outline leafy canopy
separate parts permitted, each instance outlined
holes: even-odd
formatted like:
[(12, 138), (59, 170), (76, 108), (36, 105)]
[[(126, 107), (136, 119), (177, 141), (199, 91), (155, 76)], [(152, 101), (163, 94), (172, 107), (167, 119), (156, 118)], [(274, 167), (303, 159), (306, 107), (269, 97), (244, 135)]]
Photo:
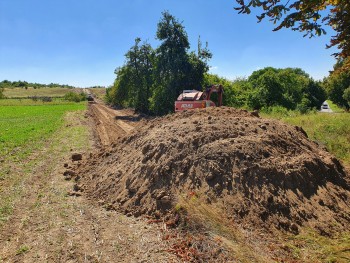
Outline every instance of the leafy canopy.
[(350, 102), (348, 99), (348, 92), (350, 91), (346, 91), (350, 88), (350, 70), (346, 70), (338, 71), (336, 70), (340, 67), (342, 67), (342, 63), (337, 63), (334, 68), (335, 69), (335, 73), (330, 75), (325, 81), (325, 87), (328, 93), (330, 100), (339, 106), (348, 109), (350, 109)]
[(247, 79), (241, 78), (234, 81), (230, 81), (215, 75), (209, 74), (205, 74), (205, 83), (222, 83), (225, 88), (224, 105), (228, 106), (249, 108), (250, 109), (261, 109), (265, 110), (270, 108), (277, 107), (290, 110), (298, 110), (301, 112), (306, 112), (312, 109), (320, 107), (322, 103), (326, 98), (326, 93), (320, 82), (315, 81), (305, 72), (299, 68), (288, 68), (280, 69), (271, 67), (267, 67), (260, 70), (254, 71)]
[(173, 16), (168, 12), (163, 12), (162, 17), (157, 26), (156, 38), (160, 41), (160, 45), (154, 50), (147, 42), (140, 45), (140, 38), (136, 38), (135, 43), (125, 55), (126, 61), (124, 65), (115, 71), (117, 76), (114, 83), (113, 87), (107, 90), (107, 100), (112, 104), (123, 107), (134, 107), (135, 111), (149, 114), (164, 115), (174, 110), (174, 102), (183, 89), (200, 88), (203, 81), (204, 75), (209, 69), (207, 62), (211, 57), (211, 54), (207, 48), (207, 44), (203, 49), (199, 38), (198, 45), (198, 52), (189, 52), (190, 45), (187, 34), (183, 25)]
[(337, 47), (340, 51), (333, 54), (337, 59), (346, 60), (342, 68), (350, 68), (350, 9), (350, 4), (348, 0), (299, 0), (295, 1), (287, 0), (236, 0), (239, 6), (235, 8), (240, 13), (247, 14), (251, 14), (251, 8), (257, 8), (261, 9), (261, 14), (256, 16), (260, 23), (263, 19), (267, 18), (276, 25), (274, 31), (280, 30), (282, 28), (290, 28), (296, 31), (304, 32), (306, 37), (307, 36), (311, 37), (326, 34), (324, 27), (329, 25), (337, 33), (331, 37), (331, 41), (327, 47)]

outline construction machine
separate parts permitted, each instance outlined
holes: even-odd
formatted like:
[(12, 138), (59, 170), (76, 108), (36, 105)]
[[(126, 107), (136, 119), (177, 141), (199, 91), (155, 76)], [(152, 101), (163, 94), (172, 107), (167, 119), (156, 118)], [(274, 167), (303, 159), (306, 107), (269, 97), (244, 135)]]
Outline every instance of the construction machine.
[[(180, 94), (175, 102), (175, 112), (180, 111), (200, 108), (213, 107), (218, 106), (218, 107), (222, 106), (223, 89), (223, 85), (211, 85), (206, 88), (205, 91), (191, 90), (185, 90)], [(217, 106), (213, 101), (210, 100), (212, 92), (213, 93), (217, 93), (218, 95), (218, 102)]]

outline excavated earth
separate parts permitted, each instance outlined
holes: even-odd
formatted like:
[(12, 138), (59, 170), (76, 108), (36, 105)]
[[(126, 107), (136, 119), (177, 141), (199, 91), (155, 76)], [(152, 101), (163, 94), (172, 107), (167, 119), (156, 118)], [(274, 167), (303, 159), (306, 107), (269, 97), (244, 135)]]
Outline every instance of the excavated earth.
[(173, 210), (179, 200), (180, 193), (197, 192), (205, 196), (208, 204), (222, 208), (224, 214), (238, 224), (253, 228), (298, 233), (301, 227), (312, 228), (325, 235), (332, 235), (335, 231), (350, 230), (350, 189), (349, 176), (339, 161), (325, 149), (309, 139), (302, 128), (284, 124), (279, 121), (260, 118), (257, 114), (231, 108), (222, 107), (176, 113), (142, 123), (127, 135), (119, 139), (110, 147), (91, 154), (81, 162), (77, 171), (79, 176), (78, 187), (89, 197), (100, 202), (110, 209), (118, 210), (130, 215), (161, 215)]

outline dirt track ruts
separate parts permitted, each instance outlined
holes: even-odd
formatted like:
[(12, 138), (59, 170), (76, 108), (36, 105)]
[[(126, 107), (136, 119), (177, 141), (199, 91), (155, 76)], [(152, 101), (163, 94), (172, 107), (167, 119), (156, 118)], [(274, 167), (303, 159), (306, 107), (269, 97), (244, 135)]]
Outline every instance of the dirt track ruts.
[(102, 146), (107, 146), (114, 142), (117, 138), (129, 133), (134, 129), (134, 125), (131, 124), (116, 118), (119, 117), (128, 116), (132, 115), (131, 111), (125, 110), (115, 110), (97, 101), (96, 103), (89, 103), (89, 113), (92, 117), (94, 121), (92, 125), (96, 127), (94, 128), (96, 138)]

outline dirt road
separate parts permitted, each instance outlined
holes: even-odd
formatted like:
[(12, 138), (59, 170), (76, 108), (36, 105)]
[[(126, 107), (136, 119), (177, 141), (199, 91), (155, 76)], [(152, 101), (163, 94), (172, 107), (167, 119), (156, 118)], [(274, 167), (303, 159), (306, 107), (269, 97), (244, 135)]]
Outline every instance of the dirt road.
[[(97, 141), (102, 146), (107, 146), (114, 142), (118, 138), (128, 133), (133, 130), (135, 124), (132, 122), (133, 118), (133, 114), (132, 110), (115, 110), (109, 107), (98, 101), (95, 103), (89, 103), (89, 113), (93, 120), (92, 125), (94, 128), (95, 137)], [(132, 121), (130, 121), (120, 120), (122, 119), (128, 119)]]
[[(89, 105), (88, 114), (92, 118), (87, 118), (80, 112), (71, 113), (67, 116), (65, 128), (58, 131), (40, 152), (36, 152), (21, 164), (15, 164), (17, 169), (11, 172), (22, 180), (21, 187), (10, 218), (0, 227), (0, 262), (125, 262), (178, 262), (176, 256), (167, 252), (169, 248), (162, 239), (164, 230), (161, 224), (150, 224), (144, 219), (139, 219), (123, 215), (114, 211), (108, 211), (97, 204), (99, 200), (87, 200), (83, 194), (70, 196), (76, 182), (62, 175), (73, 164), (70, 158), (73, 152), (83, 152), (94, 150), (94, 145), (102, 146), (110, 144), (118, 137), (132, 130), (135, 125), (133, 121), (133, 115), (128, 111), (116, 111), (98, 103)], [(76, 132), (86, 128), (86, 125), (91, 128), (90, 136)], [(116, 119), (118, 116), (125, 119), (127, 113), (129, 121)]]

